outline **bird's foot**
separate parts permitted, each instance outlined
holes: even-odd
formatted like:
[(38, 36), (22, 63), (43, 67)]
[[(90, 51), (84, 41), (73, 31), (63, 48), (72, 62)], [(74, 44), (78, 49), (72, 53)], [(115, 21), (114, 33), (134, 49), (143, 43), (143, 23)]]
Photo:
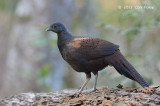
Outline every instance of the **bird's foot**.
[(75, 92), (74, 96), (75, 94), (76, 96), (74, 97), (78, 98), (82, 91), (79, 89)]
[(97, 91), (97, 89), (94, 89), (90, 91), (84, 94), (89, 94), (93, 92)]
[[(86, 94), (86, 95), (91, 93), (97, 91), (97, 89), (94, 89), (90, 91), (84, 94)], [(77, 99), (81, 93), (80, 90), (77, 94), (77, 92), (73, 95), (77, 95), (76, 96)]]
[(80, 93), (78, 93), (77, 95), (76, 93), (76, 98), (78, 98)]

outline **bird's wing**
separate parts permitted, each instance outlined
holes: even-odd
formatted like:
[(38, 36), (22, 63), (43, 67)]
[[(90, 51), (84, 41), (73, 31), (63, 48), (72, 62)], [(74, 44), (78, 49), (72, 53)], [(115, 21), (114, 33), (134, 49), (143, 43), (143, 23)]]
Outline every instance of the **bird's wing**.
[(88, 60), (96, 59), (97, 58), (101, 58), (105, 56), (113, 54), (118, 48), (119, 50), (119, 46), (107, 41), (101, 39), (88, 37), (76, 37), (72, 40), (73, 41), (69, 43), (69, 45), (77, 49), (83, 56), (84, 57)]

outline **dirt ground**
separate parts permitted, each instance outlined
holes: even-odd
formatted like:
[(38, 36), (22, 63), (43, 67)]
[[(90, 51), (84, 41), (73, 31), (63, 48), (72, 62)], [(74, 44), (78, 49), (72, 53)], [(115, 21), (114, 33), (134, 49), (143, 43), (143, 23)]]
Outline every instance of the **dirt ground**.
[(77, 97), (76, 99), (74, 94), (76, 90), (65, 90), (57, 92), (49, 93), (23, 93), (19, 94), (4, 98), (1, 100), (0, 101), (0, 106), (79, 106), (83, 105), (92, 106), (117, 106), (140, 106), (144, 105), (147, 106), (151, 106), (160, 105), (160, 87), (158, 86), (153, 86), (142, 90), (137, 88), (124, 88), (120, 85), (118, 85), (117, 88), (110, 88), (104, 87), (98, 88), (98, 90), (89, 94), (84, 94), (87, 92), (89, 92), (89, 90), (84, 91), (78, 98)]

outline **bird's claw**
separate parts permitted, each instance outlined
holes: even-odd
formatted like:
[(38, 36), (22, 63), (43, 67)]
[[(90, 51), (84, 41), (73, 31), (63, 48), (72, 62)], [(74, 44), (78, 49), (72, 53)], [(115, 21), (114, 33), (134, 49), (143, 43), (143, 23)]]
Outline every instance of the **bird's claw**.
[[(86, 95), (91, 93), (97, 91), (97, 89), (94, 89), (90, 91), (84, 94), (86, 94)], [(77, 95), (74, 97), (78, 98), (81, 93), (82, 92), (77, 92), (79, 93), (74, 93)]]
[(77, 99), (79, 96), (79, 94), (77, 94), (76, 97)]
[(76, 98), (78, 98), (81, 93), (82, 92), (77, 92), (79, 93), (74, 93), (76, 94)]
[(97, 91), (97, 89), (94, 89), (90, 91), (84, 94), (89, 94), (93, 92)]
[(77, 95), (74, 97), (78, 98), (79, 96), (79, 94), (81, 94), (80, 90), (78, 89), (75, 93), (74, 95)]

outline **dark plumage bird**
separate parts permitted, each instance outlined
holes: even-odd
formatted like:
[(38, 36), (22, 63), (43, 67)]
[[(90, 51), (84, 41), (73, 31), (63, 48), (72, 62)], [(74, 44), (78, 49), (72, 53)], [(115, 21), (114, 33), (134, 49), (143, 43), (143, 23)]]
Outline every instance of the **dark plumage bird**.
[(72, 68), (78, 72), (84, 72), (86, 75), (86, 80), (80, 89), (77, 95), (78, 96), (82, 91), (90, 79), (91, 78), (91, 74), (92, 72), (95, 76), (95, 82), (93, 91), (97, 90), (96, 89), (96, 85), (98, 76), (98, 72), (108, 66), (112, 66), (121, 74), (132, 80), (134, 80), (139, 83), (142, 87), (148, 87), (149, 85), (135, 69), (125, 58), (121, 53), (119, 49), (119, 46), (110, 42), (98, 38), (88, 37), (76, 37), (69, 33), (63, 24), (59, 23), (53, 23), (47, 30), (47, 31), (51, 31), (57, 33), (58, 37), (58, 42), (57, 42), (59, 50), (64, 60), (68, 62), (71, 66)]

